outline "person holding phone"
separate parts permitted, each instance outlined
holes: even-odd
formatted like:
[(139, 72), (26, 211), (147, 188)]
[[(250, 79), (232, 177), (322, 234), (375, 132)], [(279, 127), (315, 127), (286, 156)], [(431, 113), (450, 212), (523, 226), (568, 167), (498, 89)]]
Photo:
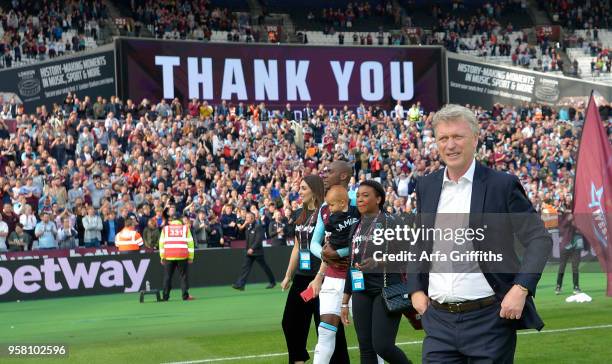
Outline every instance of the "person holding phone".
[(313, 317), (317, 328), (320, 322), (319, 309), (318, 288), (316, 293), (310, 285), (321, 263), (320, 259), (310, 253), (309, 246), (316, 222), (318, 211), (323, 201), (324, 189), (323, 181), (319, 176), (309, 175), (304, 177), (300, 184), (299, 195), (302, 201), (302, 207), (294, 213), (289, 224), (294, 226), (295, 234), (295, 240), (285, 277), (280, 285), (283, 291), (289, 289), (282, 320), (282, 326), (287, 346), (290, 363), (303, 363), (310, 359), (306, 346), (311, 323)]

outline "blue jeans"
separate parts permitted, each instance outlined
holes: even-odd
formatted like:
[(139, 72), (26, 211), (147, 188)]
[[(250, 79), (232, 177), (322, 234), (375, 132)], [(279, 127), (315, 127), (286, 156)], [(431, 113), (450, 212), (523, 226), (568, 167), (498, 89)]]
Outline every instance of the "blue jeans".
[(84, 246), (87, 248), (95, 248), (100, 247), (100, 241), (97, 239), (92, 240), (87, 242), (84, 242)]

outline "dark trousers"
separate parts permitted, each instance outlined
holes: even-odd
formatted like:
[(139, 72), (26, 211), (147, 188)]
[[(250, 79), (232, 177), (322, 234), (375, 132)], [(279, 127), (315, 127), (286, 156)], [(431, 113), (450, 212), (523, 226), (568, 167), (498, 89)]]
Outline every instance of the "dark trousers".
[(391, 314), (386, 311), (382, 297), (380, 293), (374, 294), (366, 292), (354, 292), (352, 296), (353, 319), (359, 343), (360, 357), (362, 364), (378, 364), (377, 354), (388, 363), (395, 364), (406, 364), (411, 362), (406, 356), (404, 352), (395, 345), (395, 341), (402, 314)]
[(574, 287), (579, 287), (579, 266), (581, 258), (581, 249), (562, 249), (560, 253), (560, 261), (559, 270), (557, 278), (557, 286), (561, 287), (563, 282), (564, 273), (568, 260), (571, 260), (572, 269), (573, 283)]
[[(289, 357), (289, 363), (294, 363), (297, 361), (306, 361), (311, 358), (307, 350), (307, 341), (311, 323), (313, 316), (315, 321), (315, 328), (317, 328), (320, 322), (319, 309), (319, 298), (313, 299), (305, 303), (299, 294), (306, 289), (313, 278), (313, 276), (295, 275), (292, 285), (289, 291), (283, 315), (282, 325), (287, 345)], [(350, 362), (348, 353), (346, 340), (343, 325), (339, 325), (336, 335), (336, 343), (335, 350), (330, 362), (332, 364), (346, 364)]]
[(177, 267), (179, 272), (181, 282), (182, 298), (185, 299), (189, 297), (188, 291), (189, 287), (188, 276), (188, 267), (189, 265), (187, 260), (166, 260), (164, 267), (163, 297), (164, 300), (168, 300), (170, 292), (172, 288), (172, 278)]
[(516, 344), (516, 331), (509, 320), (499, 317), (501, 306), (498, 302), (492, 305), (473, 311), (465, 313), (452, 313), (437, 309), (430, 305), (422, 317), (422, 323), (426, 336), (423, 342), (422, 363), (438, 363), (442, 364), (457, 363), (483, 364), (488, 363), (494, 364), (513, 363)]
[(249, 274), (255, 261), (261, 266), (267, 276), (270, 283), (275, 285), (275, 278), (270, 268), (267, 264), (263, 255), (246, 255), (244, 263), (242, 268), (242, 272), (239, 278), (236, 283), (236, 286), (243, 287), (246, 283)]

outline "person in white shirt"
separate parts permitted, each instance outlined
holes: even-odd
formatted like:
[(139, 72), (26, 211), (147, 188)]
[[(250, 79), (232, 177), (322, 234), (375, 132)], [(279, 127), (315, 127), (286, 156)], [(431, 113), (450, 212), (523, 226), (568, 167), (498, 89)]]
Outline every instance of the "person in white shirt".
[(404, 110), (400, 100), (398, 100), (394, 110), (396, 114), (396, 118), (404, 119)]
[(408, 177), (405, 172), (401, 172), (400, 176), (398, 177), (396, 182), (397, 186), (397, 190), (398, 196), (402, 197), (406, 197), (408, 196), (410, 179)]
[(7, 237), (9, 233), (9, 229), (7, 223), (2, 220), (2, 214), (0, 214), (0, 252), (7, 252), (8, 248), (6, 243)]
[[(22, 209), (22, 213), (19, 218), (19, 223), (23, 226), (24, 232), (31, 236), (32, 240), (36, 239), (35, 234), (35, 229), (38, 222), (36, 217), (33, 212), (31, 205), (26, 204)], [(32, 248), (31, 244), (28, 248), (28, 250)]]
[[(433, 126), (440, 156), (447, 167), (418, 179), (416, 188), (417, 204), (417, 226), (444, 231), (449, 227), (457, 233), (464, 229), (464, 239), (443, 237), (439, 234), (418, 240), (413, 248), (418, 262), (410, 266), (407, 283), (413, 307), (422, 315), (422, 324), (426, 333), (423, 343), (422, 359), (424, 363), (470, 362), (512, 363), (516, 346), (516, 330), (528, 328), (541, 329), (544, 324), (536, 312), (533, 298), (536, 288), (552, 247), (552, 240), (527, 197), (518, 179), (513, 175), (492, 170), (476, 162), (474, 157), (478, 142), (479, 126), (472, 111), (462, 106), (449, 104), (433, 115)], [(452, 262), (452, 257), (455, 252), (476, 254), (475, 258)], [(526, 249), (520, 261), (514, 249), (514, 236)], [(467, 227), (476, 231), (480, 228), (483, 234), (467, 237)], [(434, 252), (447, 255), (447, 261), (433, 258)], [(429, 254), (429, 260), (421, 258), (423, 253)], [(477, 258), (491, 255), (496, 258)]]

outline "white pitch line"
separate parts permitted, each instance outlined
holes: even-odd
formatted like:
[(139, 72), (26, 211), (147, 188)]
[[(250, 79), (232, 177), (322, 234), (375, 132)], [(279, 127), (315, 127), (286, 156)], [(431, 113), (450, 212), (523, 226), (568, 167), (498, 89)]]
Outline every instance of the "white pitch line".
[[(258, 359), (289, 355), (285, 352), (283, 353), (273, 353), (253, 355), (232, 357), (228, 357), (205, 359), (198, 360), (162, 363), (163, 364), (190, 364), (207, 363), (237, 360)], [(518, 332), (517, 334), (520, 335), (541, 334), (580, 331), (598, 329), (612, 328), (612, 324), (606, 324), (602, 325), (588, 326), (558, 329), (544, 330), (539, 332), (535, 331)], [(400, 346), (413, 345), (422, 344), (422, 340), (418, 340), (416, 341), (399, 342), (395, 345)], [(354, 350), (358, 349), (357, 345), (346, 348), (349, 350)]]

